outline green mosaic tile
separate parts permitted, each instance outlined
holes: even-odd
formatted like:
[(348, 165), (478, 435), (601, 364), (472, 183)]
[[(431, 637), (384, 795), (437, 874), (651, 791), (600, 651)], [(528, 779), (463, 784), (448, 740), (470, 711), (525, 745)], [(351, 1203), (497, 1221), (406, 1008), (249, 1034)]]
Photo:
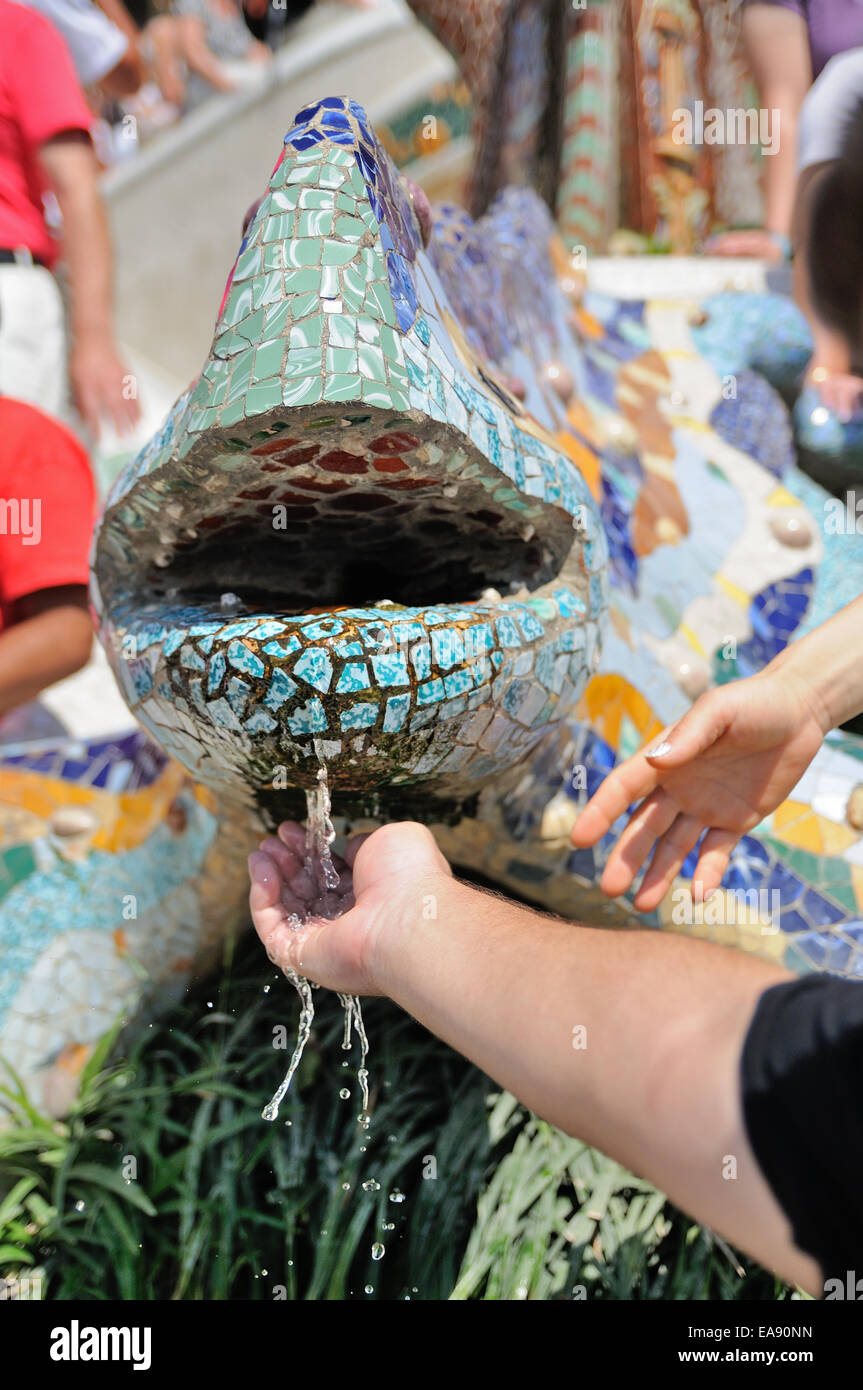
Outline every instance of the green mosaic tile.
[(265, 242), (271, 242), (283, 240), (295, 235), (304, 235), (295, 224), (295, 214), (288, 212), (266, 218), (264, 226), (263, 238)]
[[(346, 173), (342, 169), (324, 166), (321, 170), (320, 176), (317, 180), (319, 187), (332, 189), (339, 188), (346, 182)], [(364, 189), (361, 187), (357, 191), (361, 193)], [(353, 183), (353, 175), (351, 175), (351, 180)], [(363, 184), (361, 178), (359, 183)]]
[(344, 266), (354, 259), (358, 250), (355, 244), (348, 242), (340, 242), (329, 239), (324, 241), (321, 248), (322, 254), (322, 262), (324, 266)]
[(386, 364), (383, 353), (378, 348), (366, 343), (360, 343), (357, 352), (360, 374), (374, 380), (382, 382), (387, 382)]
[(324, 319), (322, 315), (315, 315), (293, 325), (290, 330), (289, 345), (291, 353), (300, 348), (313, 346), (318, 348), (321, 344)]
[(283, 335), (286, 331), (292, 314), (292, 307), (296, 310), (296, 301), (292, 304), (286, 301), (280, 304), (267, 309), (264, 321), (263, 336), (268, 339)]
[(350, 241), (359, 241), (365, 234), (367, 229), (364, 222), (358, 217), (343, 215), (336, 220), (335, 227), (336, 235)]
[(304, 319), (309, 315), (320, 311), (320, 298), (317, 288), (314, 292), (294, 296), (291, 302), (291, 312), (294, 320)]
[(297, 221), (296, 236), (301, 237), (328, 236), (333, 234), (335, 219), (335, 213), (329, 209), (319, 209), (297, 214)]
[(286, 243), (283, 247), (286, 269), (316, 266), (321, 263), (321, 252), (330, 243), (323, 243), (315, 237), (305, 237)]
[(303, 183), (317, 182), (316, 174), (316, 170), (308, 166), (297, 164), (285, 173), (284, 182), (287, 185)]
[(388, 366), (390, 386), (395, 392), (399, 393), (399, 398), (405, 403), (400, 408), (409, 409), (409, 381), (406, 369), (402, 364), (389, 362)]
[(246, 397), (247, 414), (253, 414), (270, 409), (282, 403), (282, 385), (280, 377), (274, 377), (267, 381), (262, 381), (250, 387)]
[(285, 353), (285, 343), (283, 339), (263, 344), (257, 348), (253, 371), (253, 378), (258, 381), (280, 373)]
[(404, 360), (401, 338), (388, 325), (380, 325), (379, 330), (379, 337), (381, 349), (388, 358), (402, 364)]
[(283, 403), (287, 406), (299, 407), (317, 403), (322, 398), (323, 386), (322, 378), (318, 369), (318, 374), (313, 377), (303, 377), (285, 381), (282, 396)]
[(327, 373), (355, 374), (358, 370), (358, 360), (357, 351), (349, 349), (329, 347), (326, 352), (325, 359), (325, 365)]
[(253, 310), (254, 306), (253, 299), (253, 287), (251, 283), (237, 287), (233, 286), (223, 314), (223, 323), (231, 327)]
[(353, 317), (341, 314), (331, 314), (326, 317), (329, 347), (354, 348), (356, 345), (356, 333), (355, 329), (356, 321)]
[(322, 297), (334, 299), (340, 297), (341, 292), (340, 287), (339, 271), (336, 266), (324, 263), (320, 273), (320, 283), (319, 292)]
[(357, 318), (359, 337), (363, 342), (371, 344), (379, 345), (381, 341), (381, 329), (386, 327), (386, 325), (381, 325), (375, 320), (371, 319), (366, 315)]
[(286, 379), (306, 377), (313, 373), (320, 374), (322, 353), (319, 347), (312, 346), (303, 348), (292, 349), (285, 364), (284, 375)]
[(326, 380), (324, 396), (326, 400), (338, 401), (359, 399), (361, 394), (361, 379), (359, 375), (351, 375), (331, 374)]
[(397, 404), (391, 392), (386, 386), (370, 380), (362, 380), (362, 399), (368, 404), (377, 406), (381, 408), (395, 408)]
[(366, 305), (373, 318), (379, 316), (386, 324), (393, 328), (397, 328), (397, 318), (388, 288), (381, 282), (371, 284), (367, 292)]
[(313, 268), (287, 270), (285, 274), (285, 290), (287, 294), (301, 293), (313, 290), (317, 291), (320, 281), (319, 272)]
[(273, 272), (257, 279), (254, 283), (254, 302), (255, 308), (265, 307), (275, 303), (281, 302), (284, 296), (283, 279), (280, 272)]
[(336, 203), (336, 198), (332, 191), (325, 189), (311, 188), (300, 191), (298, 199), (298, 207), (303, 210), (313, 209), (332, 210)]
[(234, 284), (261, 272), (262, 268), (261, 248), (257, 246), (250, 246), (239, 256), (233, 275)]
[(254, 344), (259, 341), (263, 327), (266, 311), (260, 309), (236, 325), (236, 333)]

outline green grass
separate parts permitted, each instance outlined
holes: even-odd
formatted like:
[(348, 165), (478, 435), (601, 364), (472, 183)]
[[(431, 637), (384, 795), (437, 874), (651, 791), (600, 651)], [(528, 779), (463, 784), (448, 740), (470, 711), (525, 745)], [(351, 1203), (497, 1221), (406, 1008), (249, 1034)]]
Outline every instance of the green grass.
[[(294, 993), (248, 938), (220, 971), (125, 1046), (121, 1060), (110, 1063), (111, 1038), (89, 1062), (76, 1110), (61, 1124), (38, 1115), (10, 1076), (1, 1094), (16, 1123), (0, 1131), (0, 1273), (42, 1274), (42, 1296), (52, 1299), (526, 1299), (776, 1299), (790, 1296), (786, 1288), (676, 1212), (656, 1191), (595, 1151), (530, 1116), (479, 1072), (386, 1001), (367, 1000), (364, 1011), (371, 1046), (372, 1122), (367, 1133), (358, 1125), (357, 1053), (341, 1051), (342, 1013), (334, 996), (319, 992), (315, 1029), (293, 1090), (274, 1125), (259, 1115), (283, 1074), (289, 1054), (272, 1046), (274, 1030), (285, 1024), (291, 1047), (298, 1013)], [(386, 1248), (382, 1259), (371, 1258), (377, 1241)]]

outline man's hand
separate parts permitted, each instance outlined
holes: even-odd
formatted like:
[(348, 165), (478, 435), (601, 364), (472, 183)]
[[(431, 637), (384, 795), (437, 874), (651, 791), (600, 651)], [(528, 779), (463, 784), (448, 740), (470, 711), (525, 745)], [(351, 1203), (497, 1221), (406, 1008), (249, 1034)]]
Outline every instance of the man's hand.
[(70, 362), (70, 376), (75, 399), (82, 416), (98, 438), (101, 416), (109, 416), (121, 434), (133, 426), (139, 416), (139, 405), (128, 389), (133, 381), (118, 358), (114, 342), (111, 285), (111, 252), (106, 215), (99, 188), (98, 169), (89, 136), (83, 131), (75, 130), (61, 132), (39, 148), (43, 169), (57, 197), (63, 220), (63, 244), (68, 270), (72, 348)]
[[(345, 858), (333, 857), (339, 876), (339, 887), (322, 897), (305, 868), (305, 829), (295, 822), (282, 822), (277, 837), (266, 838), (249, 858), (251, 914), (257, 931), (273, 963), (342, 993), (370, 995), (384, 993), (378, 969), (378, 954), (382, 936), (390, 936), (420, 920), (423, 898), (452, 879), (451, 871), (427, 828), (413, 823), (386, 825), (368, 836), (356, 836), (347, 842)], [(302, 925), (291, 925), (291, 918), (299, 919)]]
[(611, 898), (624, 893), (652, 854), (651, 865), (633, 902), (637, 910), (648, 912), (657, 907), (702, 833), (706, 831), (693, 880), (694, 891), (707, 893), (719, 886), (732, 850), (740, 837), (785, 799), (815, 755), (830, 724), (808, 685), (789, 671), (761, 674), (706, 692), (677, 724), (610, 773), (581, 813), (572, 832), (572, 842), (580, 848), (595, 844), (633, 803), (639, 802), (606, 865), (600, 887)]
[(122, 435), (130, 431), (139, 419), (140, 411), (134, 388), (133, 376), (119, 358), (113, 344), (108, 340), (102, 341), (74, 343), (71, 351), (69, 371), (75, 403), (83, 419), (93, 433), (98, 439), (102, 420), (107, 417), (112, 421), (118, 433)]

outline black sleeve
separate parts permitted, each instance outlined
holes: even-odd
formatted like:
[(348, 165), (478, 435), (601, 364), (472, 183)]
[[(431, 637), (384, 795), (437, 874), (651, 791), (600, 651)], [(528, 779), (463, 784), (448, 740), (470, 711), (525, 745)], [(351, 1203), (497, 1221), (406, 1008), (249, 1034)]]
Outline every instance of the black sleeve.
[(743, 1107), (746, 1130), (760, 1168), (789, 1219), (797, 1247), (820, 1263), (824, 1279), (846, 1279), (848, 1270), (863, 1273), (863, 983), (825, 975), (812, 975), (771, 987), (761, 996), (745, 1039), (741, 1062)]

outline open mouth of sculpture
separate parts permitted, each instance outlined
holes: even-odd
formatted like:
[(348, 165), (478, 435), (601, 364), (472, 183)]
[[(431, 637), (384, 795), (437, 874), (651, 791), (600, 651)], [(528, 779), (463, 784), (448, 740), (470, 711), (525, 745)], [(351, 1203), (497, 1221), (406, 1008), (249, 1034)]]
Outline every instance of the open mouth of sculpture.
[(265, 792), (280, 767), (289, 785), (312, 786), (319, 765), (326, 761), (333, 787), (364, 792), (408, 783), (460, 797), (530, 750), (559, 707), (569, 708), (593, 650), (591, 599), (580, 534), (568, 512), (516, 487), (451, 426), (427, 420), (418, 423), (374, 410), (361, 415), (319, 416), (208, 441), (199, 465), (193, 449), (183, 481), (150, 477), (107, 519), (100, 545), (104, 564), (115, 548), (133, 559), (123, 601), (113, 614), (124, 635), (121, 681), (133, 707), (155, 736), (204, 781)]
[[(538, 499), (522, 499), (519, 511), (492, 496), (503, 480), (488, 463), (482, 471), (439, 430), (437, 439), (421, 441), (408, 431), (373, 434), (365, 441), (351, 422), (333, 447), (332, 436), (317, 444), (286, 435), (249, 449), (246, 467), (214, 477), (232, 481), (218, 493), (187, 490), (161, 513), (158, 549), (142, 569), (139, 599), (231, 610), (272, 610), (286, 615), (388, 604), (415, 606), (476, 602), (486, 595), (526, 597), (558, 577), (573, 543), (572, 519)], [(480, 476), (459, 477), (460, 468)], [(446, 469), (437, 468), (446, 453)]]

